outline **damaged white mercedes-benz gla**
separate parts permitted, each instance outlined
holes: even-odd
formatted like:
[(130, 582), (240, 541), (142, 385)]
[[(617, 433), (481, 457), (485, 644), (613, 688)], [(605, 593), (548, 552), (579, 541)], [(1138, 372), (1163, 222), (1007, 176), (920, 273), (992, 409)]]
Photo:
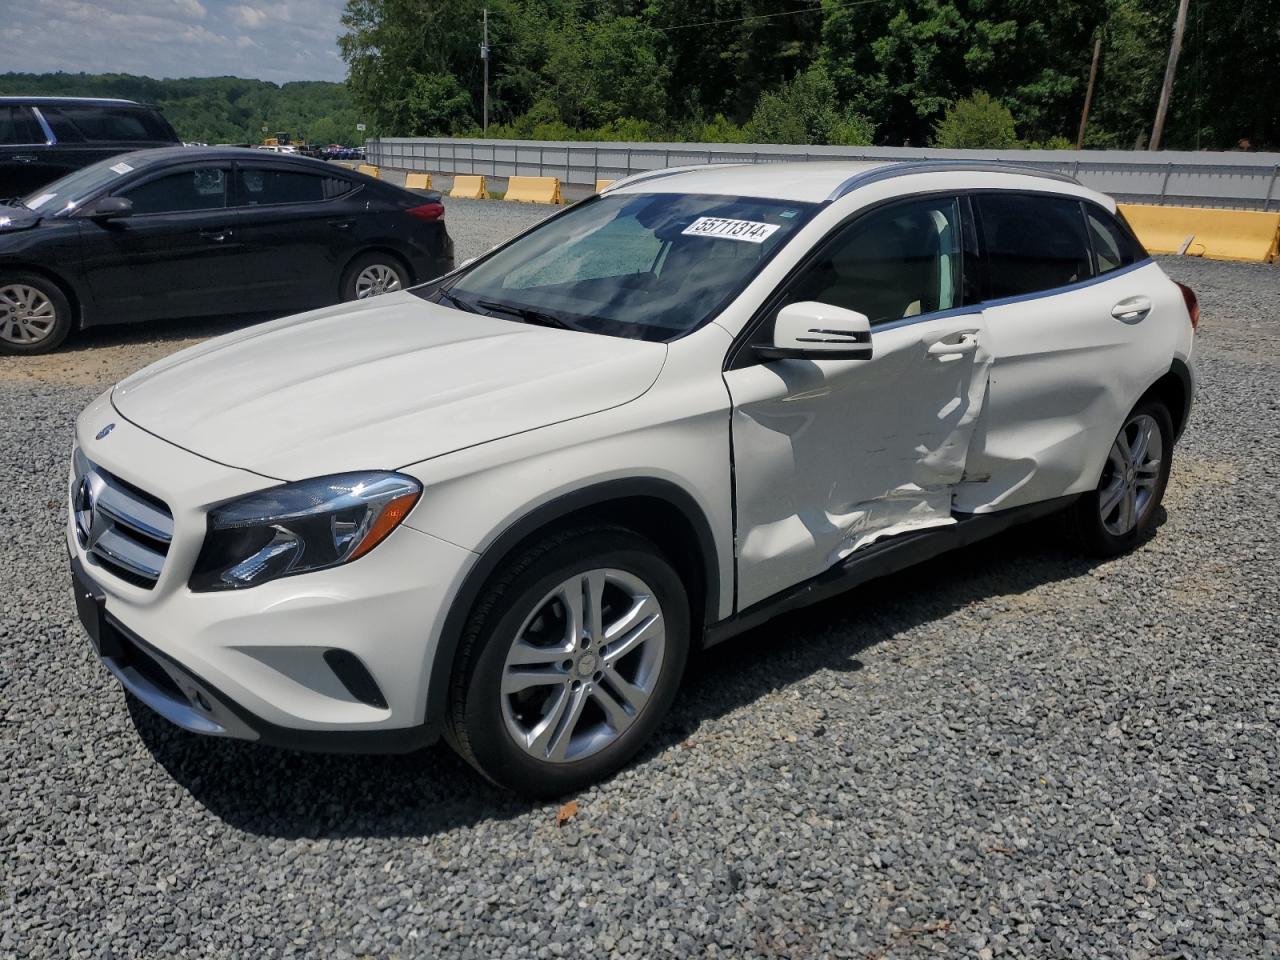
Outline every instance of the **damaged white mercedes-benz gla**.
[(1192, 405), (1196, 299), (1147, 256), (1108, 198), (1058, 175), (1009, 166), (918, 162), (713, 166), (639, 174), (563, 211), (443, 278), (417, 288), (268, 323), (182, 351), (129, 377), (89, 406), (77, 421), (67, 532), (78, 612), (103, 662), (135, 697), (187, 730), (299, 748), (358, 751), (410, 750), (442, 735), (490, 780), (530, 795), (557, 795), (609, 775), (650, 738), (673, 701), (690, 650), (719, 642), (780, 613), (1035, 517), (1062, 511), (1084, 548), (1118, 555), (1154, 528), (1174, 449)]

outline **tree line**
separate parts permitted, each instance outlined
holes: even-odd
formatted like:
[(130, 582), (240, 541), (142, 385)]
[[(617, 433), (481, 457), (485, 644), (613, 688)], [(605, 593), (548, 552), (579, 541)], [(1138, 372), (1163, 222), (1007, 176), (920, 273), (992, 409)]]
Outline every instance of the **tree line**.
[[(390, 135), (479, 135), (482, 119), (481, 21), (487, 9), (490, 41), (490, 137), (970, 146), (1071, 146), (1076, 137), (1096, 37), (1101, 36), (1100, 64), (1085, 145), (1096, 148), (1139, 148), (1149, 136), (1169, 47), (1177, 0), (530, 0), (347, 0), (339, 46), (348, 65), (351, 96), (378, 133)], [(1276, 148), (1280, 143), (1280, 0), (1192, 0), (1163, 147), (1187, 149)]]
[(127, 74), (0, 73), (0, 95), (119, 97), (158, 105), (184, 142), (259, 144), (266, 135), (282, 131), (315, 144), (362, 142), (365, 135), (356, 131), (359, 111), (345, 84), (322, 82), (292, 82), (279, 85), (266, 81), (224, 77), (161, 80)]

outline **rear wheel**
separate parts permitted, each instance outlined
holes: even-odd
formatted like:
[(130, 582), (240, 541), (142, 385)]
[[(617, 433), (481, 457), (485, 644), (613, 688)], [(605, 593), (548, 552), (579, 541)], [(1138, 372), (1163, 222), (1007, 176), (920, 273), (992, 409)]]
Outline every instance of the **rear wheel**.
[(73, 325), (72, 311), (66, 296), (55, 283), (37, 274), (16, 272), (0, 275), (0, 352), (14, 354), (37, 354), (53, 350), (65, 340)]
[(673, 701), (687, 657), (689, 639), (688, 601), (679, 577), (654, 544), (629, 530), (605, 527), (554, 536), (522, 552), (500, 573), (482, 598), (464, 636), (453, 676), (448, 733), (451, 742), (472, 765), (497, 784), (532, 796), (556, 796), (582, 787), (615, 772), (648, 740)]
[(358, 256), (348, 267), (343, 276), (342, 297), (344, 301), (354, 301), (404, 289), (411, 284), (410, 275), (403, 263), (393, 255), (379, 251)]
[(1173, 428), (1168, 409), (1157, 401), (1143, 401), (1132, 411), (1112, 443), (1096, 490), (1080, 498), (1073, 510), (1072, 518), (1075, 535), (1089, 552), (1098, 556), (1114, 556), (1130, 549), (1146, 536), (1154, 523), (1169, 477), (1173, 447)]

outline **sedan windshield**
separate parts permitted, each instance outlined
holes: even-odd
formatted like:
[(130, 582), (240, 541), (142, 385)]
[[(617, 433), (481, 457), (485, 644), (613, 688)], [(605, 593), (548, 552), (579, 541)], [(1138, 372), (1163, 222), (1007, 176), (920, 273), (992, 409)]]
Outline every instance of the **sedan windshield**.
[(445, 284), (421, 290), (421, 295), (459, 308), (538, 324), (654, 341), (670, 341), (703, 325), (736, 294), (813, 213), (813, 204), (709, 195), (673, 194), (617, 194), (591, 199), (573, 207)]
[(77, 204), (83, 198), (114, 182), (136, 168), (125, 155), (108, 158), (87, 166), (45, 186), (23, 199), (23, 204), (29, 209), (55, 213)]

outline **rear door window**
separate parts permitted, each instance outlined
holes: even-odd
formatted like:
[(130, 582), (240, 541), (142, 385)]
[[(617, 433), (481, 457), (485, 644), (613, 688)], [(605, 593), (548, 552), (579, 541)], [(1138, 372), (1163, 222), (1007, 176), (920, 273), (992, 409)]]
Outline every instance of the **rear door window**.
[(227, 170), (220, 168), (205, 167), (188, 170), (159, 177), (142, 185), (124, 190), (119, 194), (132, 200), (134, 215), (184, 212), (219, 209), (226, 206)]
[(1094, 206), (1086, 206), (1086, 218), (1094, 255), (1096, 273), (1100, 275), (1139, 262), (1147, 257), (1146, 252), (1127, 230), (1122, 227), (1110, 213)]
[(0, 145), (28, 145), (45, 143), (46, 139), (30, 108), (22, 106), (7, 106), (0, 106)]
[(262, 206), (314, 202), (332, 199), (354, 190), (354, 183), (341, 178), (290, 170), (239, 166), (237, 172), (238, 204), (246, 206)]
[(1032, 194), (975, 194), (974, 201), (978, 211), (988, 278), (987, 298), (996, 299), (1051, 290), (1093, 277), (1092, 255), (1080, 203), (1074, 198)]
[(65, 142), (176, 142), (176, 138), (165, 120), (154, 110), (139, 106), (105, 106), (98, 104), (63, 104), (58, 106), (43, 107), (42, 111), (57, 140)]

